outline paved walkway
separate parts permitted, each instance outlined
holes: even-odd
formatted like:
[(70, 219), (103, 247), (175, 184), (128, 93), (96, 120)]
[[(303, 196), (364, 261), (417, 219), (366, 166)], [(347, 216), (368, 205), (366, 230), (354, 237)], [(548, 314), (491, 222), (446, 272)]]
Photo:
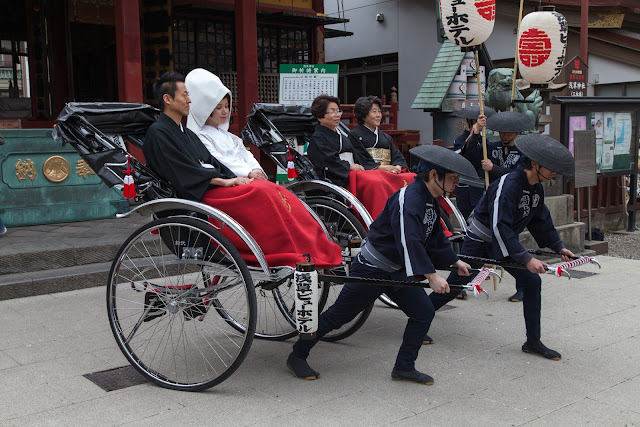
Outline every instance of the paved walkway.
[(293, 377), (284, 366), (293, 341), (275, 342), (256, 340), (244, 364), (228, 380), (207, 392), (189, 393), (166, 390), (147, 383), (107, 393), (82, 375), (126, 365), (109, 329), (105, 307), (104, 287), (10, 300), (0, 302), (0, 425), (5, 426), (228, 425), (235, 426), (262, 425), (285, 426), (314, 425), (569, 425), (640, 425), (640, 278), (640, 261), (600, 257), (603, 269), (583, 265), (579, 270), (599, 273), (585, 278), (568, 280), (547, 275), (543, 276), (543, 342), (564, 354), (558, 363), (520, 352), (524, 331), (521, 304), (505, 301), (514, 291), (513, 279), (507, 277), (487, 301), (483, 298), (452, 302), (454, 308), (437, 313), (430, 334), (437, 342), (422, 349), (416, 366), (436, 378), (433, 387), (390, 381), (390, 374), (406, 320), (401, 312), (378, 304), (362, 330), (340, 343), (319, 343), (308, 362), (323, 375), (318, 381), (304, 382)]

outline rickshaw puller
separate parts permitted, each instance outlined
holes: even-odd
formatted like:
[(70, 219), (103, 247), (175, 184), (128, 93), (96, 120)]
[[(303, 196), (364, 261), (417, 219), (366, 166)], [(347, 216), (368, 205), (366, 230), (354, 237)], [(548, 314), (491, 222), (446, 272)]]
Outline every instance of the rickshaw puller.
[[(467, 160), (447, 149), (430, 144), (413, 148), (410, 152), (420, 158), (420, 171), (414, 182), (396, 192), (389, 198), (383, 211), (372, 224), (359, 254), (351, 265), (350, 276), (357, 277), (398, 280), (428, 280), (433, 292), (442, 293), (450, 291), (447, 282), (436, 273), (436, 268), (456, 267), (461, 275), (468, 275), (469, 265), (459, 260), (443, 231), (440, 221), (437, 197), (454, 190), (460, 174), (470, 177), (475, 176), (475, 170)], [(387, 294), (409, 317), (391, 376), (393, 380), (414, 382), (429, 385), (433, 383), (433, 378), (415, 369), (415, 361), (435, 312), (426, 292), (421, 288), (399, 288), (351, 283), (346, 283), (334, 304), (320, 316), (315, 340), (296, 342), (287, 360), (287, 366), (297, 377), (309, 380), (317, 379), (319, 374), (308, 365), (306, 360), (312, 347), (327, 333), (349, 322), (383, 293)]]
[[(569, 261), (574, 255), (563, 243), (554, 227), (550, 213), (544, 202), (543, 182), (548, 182), (557, 174), (574, 175), (574, 160), (568, 149), (547, 135), (531, 134), (518, 137), (515, 144), (525, 157), (520, 167), (491, 184), (473, 212), (469, 230), (462, 246), (461, 255), (500, 259), (508, 257), (526, 266), (528, 270), (505, 268), (516, 280), (516, 286), (523, 291), (523, 312), (525, 320), (527, 340), (522, 347), (522, 351), (559, 361), (561, 354), (542, 345), (540, 324), (541, 312), (541, 279), (539, 274), (545, 273), (547, 264), (533, 257), (519, 242), (519, 235), (526, 227), (540, 247), (547, 247), (562, 256), (563, 261)], [(455, 298), (457, 291), (446, 294), (431, 294), (430, 298), (436, 310)], [(450, 274), (448, 281), (453, 284), (466, 284), (474, 277), (461, 277), (454, 272)]]

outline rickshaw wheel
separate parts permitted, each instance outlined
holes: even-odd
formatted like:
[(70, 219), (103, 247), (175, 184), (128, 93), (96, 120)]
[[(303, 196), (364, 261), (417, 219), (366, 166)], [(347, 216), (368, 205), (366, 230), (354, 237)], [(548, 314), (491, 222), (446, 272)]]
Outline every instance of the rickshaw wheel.
[[(298, 334), (296, 327), (294, 309), (295, 311), (295, 286), (293, 276), (269, 292), (256, 286), (258, 305), (257, 323), (255, 337), (261, 339), (279, 341), (285, 340), (293, 337)], [(328, 288), (321, 283), (319, 287), (320, 296), (319, 301), (319, 308), (321, 311), (327, 298)]]
[[(364, 239), (367, 234), (366, 230), (357, 218), (348, 209), (338, 202), (325, 198), (310, 198), (305, 201), (319, 216), (329, 231), (335, 242), (344, 250), (347, 246), (350, 239), (355, 238)], [(365, 322), (373, 308), (373, 304), (360, 313), (350, 322), (337, 329), (330, 332), (321, 339), (325, 341), (339, 341), (355, 333)], [(336, 300), (343, 286), (341, 285), (324, 282), (324, 286), (329, 289), (324, 300), (324, 308), (330, 307)], [(343, 265), (332, 269), (327, 270), (327, 273), (337, 275), (344, 276), (349, 273)]]
[[(292, 279), (289, 279), (272, 290), (263, 289), (260, 285), (255, 287), (257, 307), (255, 337), (260, 339), (278, 341), (286, 340), (297, 335), (297, 331), (293, 312), (295, 303), (294, 297), (294, 285)], [(232, 327), (238, 331), (243, 332), (245, 328), (244, 322), (238, 322), (235, 317), (236, 307), (214, 300), (213, 303), (216, 307), (219, 313), (228, 323)]]
[[(161, 218), (141, 227), (128, 238), (120, 249), (112, 265), (107, 286), (107, 308), (110, 325), (117, 343), (126, 358), (144, 377), (164, 388), (189, 391), (204, 390), (224, 381), (241, 365), (252, 344), (256, 322), (256, 297), (250, 273), (239, 253), (224, 236), (205, 222), (192, 218)], [(243, 325), (242, 332), (232, 328), (224, 318), (232, 310), (235, 321)]]

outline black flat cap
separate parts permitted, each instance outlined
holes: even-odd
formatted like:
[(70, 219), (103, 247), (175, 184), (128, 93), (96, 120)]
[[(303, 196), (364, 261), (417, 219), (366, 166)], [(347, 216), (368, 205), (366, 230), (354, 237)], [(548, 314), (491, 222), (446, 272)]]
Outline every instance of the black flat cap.
[(421, 145), (411, 149), (409, 153), (433, 165), (438, 166), (447, 171), (455, 173), (471, 178), (477, 178), (477, 173), (475, 169), (467, 159), (451, 150), (446, 148), (434, 145)]
[(517, 112), (500, 112), (487, 119), (486, 127), (491, 130), (499, 132), (514, 132), (519, 133), (533, 128), (534, 124), (533, 121), (522, 114)]
[(538, 134), (519, 135), (514, 142), (516, 146), (526, 157), (544, 167), (562, 175), (570, 176), (574, 175), (575, 167), (574, 159), (571, 153), (565, 146), (548, 135)]
[[(459, 110), (456, 114), (457, 116), (466, 119), (471, 119), (476, 120), (480, 114), (480, 110), (479, 106), (470, 106)], [(489, 107), (484, 106), (484, 115), (488, 118), (496, 114), (496, 111)]]

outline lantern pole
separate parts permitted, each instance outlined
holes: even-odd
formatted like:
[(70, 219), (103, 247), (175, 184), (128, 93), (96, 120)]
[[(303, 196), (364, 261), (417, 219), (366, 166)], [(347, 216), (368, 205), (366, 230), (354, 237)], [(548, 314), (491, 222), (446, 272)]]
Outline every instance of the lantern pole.
[[(479, 58), (478, 51), (479, 50), (475, 49), (474, 50), (476, 69), (476, 76), (478, 87), (479, 101), (479, 105), (480, 115), (484, 115), (484, 110), (482, 89)], [(482, 134), (483, 159), (486, 160), (488, 159), (487, 147), (486, 142), (486, 130), (483, 126)], [(485, 190), (489, 185), (489, 176), (488, 171), (484, 170), (485, 180)]]
[(520, 27), (522, 19), (523, 8), (523, 4), (524, 0), (520, 0), (520, 4), (518, 21), (517, 28), (516, 50), (514, 60), (514, 72), (513, 76), (511, 96), (510, 111), (513, 111), (514, 107), (514, 102), (516, 85), (516, 81), (518, 69), (519, 42), (520, 38)]
[[(475, 62), (476, 66), (476, 75), (478, 87), (479, 105), (480, 115), (484, 115), (484, 104), (483, 99), (481, 79), (479, 58), (478, 49), (474, 49)], [(488, 159), (487, 147), (486, 142), (486, 127), (483, 127), (482, 132), (483, 159), (486, 160)], [(487, 189), (489, 185), (489, 176), (488, 171), (484, 170), (485, 178), (485, 189)], [(493, 281), (494, 291), (498, 290), (497, 289), (497, 280), (494, 276)], [(497, 268), (494, 264), (493, 268), (496, 269)]]

